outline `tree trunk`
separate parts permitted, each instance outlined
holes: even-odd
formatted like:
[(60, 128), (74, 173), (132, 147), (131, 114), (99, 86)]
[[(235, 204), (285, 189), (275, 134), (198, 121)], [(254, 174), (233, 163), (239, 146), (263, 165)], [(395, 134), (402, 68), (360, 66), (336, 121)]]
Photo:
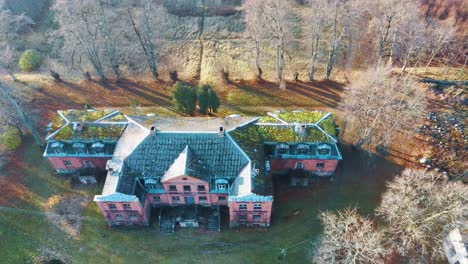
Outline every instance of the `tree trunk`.
[(284, 44), (282, 39), (279, 39), (277, 45), (276, 63), (277, 65), (277, 75), (279, 82), (279, 88), (283, 90), (286, 89), (286, 84), (284, 80), (283, 72), (284, 66)]
[(313, 81), (316, 69), (316, 63), (318, 56), (318, 50), (320, 37), (316, 35), (315, 40), (313, 46), (313, 51), (310, 62), (309, 74), (309, 81)]
[(408, 51), (407, 55), (405, 59), (402, 67), (401, 72), (405, 72), (409, 61), (410, 59), (413, 47), (413, 45), (412, 43)]
[(257, 75), (257, 79), (260, 80), (262, 79), (262, 76), (263, 72), (261, 68), (260, 59), (260, 46), (259, 41), (256, 40), (255, 45), (256, 56), (255, 63), (256, 61)]
[(7, 72), (14, 82), (18, 82), (19, 80), (15, 77), (17, 76), (13, 73), (14, 72), (10, 70), (8, 69), (7, 68)]
[(390, 66), (394, 65), (393, 64), (394, 48), (396, 42), (397, 34), (398, 31), (396, 29), (393, 36), (392, 44), (391, 42), (390, 52), (387, 64)]

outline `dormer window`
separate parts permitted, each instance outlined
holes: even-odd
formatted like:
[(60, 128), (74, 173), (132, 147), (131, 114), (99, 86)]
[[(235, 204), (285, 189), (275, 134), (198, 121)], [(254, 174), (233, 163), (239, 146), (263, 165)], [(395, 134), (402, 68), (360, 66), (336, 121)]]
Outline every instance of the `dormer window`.
[(297, 154), (300, 155), (307, 155), (309, 153), (309, 149), (310, 149), (309, 145), (305, 144), (298, 144), (297, 147)]
[(227, 190), (228, 185), (228, 181), (225, 179), (218, 179), (215, 181), (215, 185), (218, 190)]
[(317, 150), (319, 155), (330, 155), (331, 150), (331, 146), (327, 144), (322, 144), (318, 146)]
[(96, 153), (100, 153), (104, 152), (104, 144), (100, 142), (95, 142), (97, 143), (93, 143), (91, 147), (94, 152)]
[(74, 151), (77, 153), (85, 153), (86, 151), (86, 145), (83, 143), (76, 142), (78, 143), (74, 143), (72, 147), (73, 147)]
[(53, 152), (58, 154), (59, 153), (63, 153), (64, 151), (64, 143), (60, 142), (55, 142), (51, 144), (50, 147)]
[(284, 143), (283, 143), (276, 145), (276, 150), (278, 155), (287, 154), (289, 150), (289, 145)]

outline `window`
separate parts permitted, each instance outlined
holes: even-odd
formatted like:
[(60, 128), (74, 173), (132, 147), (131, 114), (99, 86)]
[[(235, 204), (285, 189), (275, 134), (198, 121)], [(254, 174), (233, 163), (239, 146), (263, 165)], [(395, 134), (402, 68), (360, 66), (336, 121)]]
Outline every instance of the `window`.
[(238, 217), (239, 221), (247, 221), (247, 215), (239, 215)]
[(127, 203), (123, 204), (123, 206), (124, 210), (128, 210), (131, 209), (131, 205)]
[(160, 202), (161, 200), (160, 196), (153, 196), (153, 202)]
[(326, 144), (323, 144), (318, 146), (318, 154), (321, 155), (330, 155), (331, 150), (331, 146)]
[(239, 210), (247, 210), (247, 204), (239, 204)]
[(297, 154), (300, 155), (304, 155), (308, 154), (309, 150), (309, 146), (305, 144), (300, 144), (298, 145), (297, 146)]
[(133, 213), (129, 215), (129, 219), (132, 221), (137, 221), (138, 220), (138, 216), (135, 214)]
[(218, 201), (223, 202), (221, 201), (226, 201), (226, 196), (218, 196)]
[(218, 190), (226, 190), (226, 186), (227, 188), (226, 184), (218, 184)]
[(277, 152), (278, 155), (285, 154), (287, 154), (289, 151), (289, 145), (282, 143), (283, 144), (279, 144), (276, 146)]
[(66, 166), (71, 166), (72, 165), (71, 161), (67, 160), (63, 160), (63, 164)]
[(304, 169), (304, 165), (303, 162), (297, 162), (295, 166), (295, 169), (302, 170), (300, 169)]
[(90, 161), (86, 161), (88, 160), (84, 161), (83, 162), (85, 167), (88, 168), (94, 168), (94, 166), (92, 162)]
[(185, 181), (189, 179), (185, 177), (181, 179)]
[(118, 221), (122, 221), (123, 220), (123, 216), (120, 214), (116, 214), (115, 216), (115, 220)]
[(262, 205), (259, 203), (255, 203), (254, 206), (254, 210), (261, 210), (262, 209)]
[(174, 185), (169, 185), (169, 191), (174, 192), (178, 191), (177, 190), (176, 186)]
[(173, 196), (172, 199), (173, 202), (180, 202), (180, 197), (178, 196)]
[(317, 169), (323, 169), (324, 167), (324, 163), (317, 163), (316, 166)]
[(116, 204), (108, 204), (109, 209), (113, 210), (117, 209)]
[(197, 188), (198, 192), (205, 192), (206, 190), (205, 191), (205, 186), (203, 185), (198, 185)]
[(183, 188), (184, 192), (190, 192), (191, 190), (191, 186), (189, 185), (184, 185)]
[(207, 202), (207, 197), (205, 196), (200, 196), (199, 198), (199, 202), (203, 203)]
[(253, 215), (253, 221), (261, 221), (261, 215)]

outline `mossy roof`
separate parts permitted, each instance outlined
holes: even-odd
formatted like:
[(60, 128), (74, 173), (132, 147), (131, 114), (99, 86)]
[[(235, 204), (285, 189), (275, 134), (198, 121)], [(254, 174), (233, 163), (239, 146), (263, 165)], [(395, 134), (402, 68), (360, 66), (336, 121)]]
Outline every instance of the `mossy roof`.
[[(127, 120), (125, 116), (118, 111), (110, 110), (72, 110), (66, 110), (58, 111), (52, 122), (52, 132), (47, 138), (48, 141), (50, 139), (64, 141), (75, 141), (79, 140), (86, 141), (95, 141), (99, 140), (108, 141), (115, 141), (119, 138), (126, 126)], [(84, 128), (80, 131), (75, 131), (73, 127), (77, 123), (81, 123)]]
[(69, 124), (65, 127), (64, 127), (55, 135), (54, 139), (61, 141), (101, 141), (99, 140), (108, 141), (116, 141), (120, 136), (123, 132), (126, 126), (124, 125), (116, 125), (114, 124), (110, 125), (94, 124), (90, 123), (84, 125), (82, 131), (73, 131), (73, 124)]
[[(316, 111), (308, 111), (306, 112), (287, 112), (272, 114), (277, 116), (277, 118), (271, 116), (267, 116), (260, 118), (256, 124), (261, 137), (264, 142), (328, 142), (333, 140), (320, 130), (317, 126), (324, 130), (327, 134), (336, 139), (336, 126), (332, 115), (331, 114), (325, 117), (328, 113)], [(302, 125), (306, 125), (306, 133), (303, 135), (299, 135), (296, 130), (298, 126)], [(279, 121), (280, 118), (284, 122)]]

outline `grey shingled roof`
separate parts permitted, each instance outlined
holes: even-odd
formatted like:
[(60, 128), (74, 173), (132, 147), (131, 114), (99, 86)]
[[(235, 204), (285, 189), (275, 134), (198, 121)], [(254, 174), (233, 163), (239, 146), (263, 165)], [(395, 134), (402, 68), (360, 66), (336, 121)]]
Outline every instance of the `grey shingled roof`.
[[(125, 166), (119, 182), (118, 192), (129, 194), (133, 193), (135, 181), (135, 177), (146, 177), (161, 178), (178, 157), (183, 150), (188, 146), (193, 156), (198, 158), (186, 168), (195, 172), (203, 170), (206, 173), (199, 173), (209, 177), (228, 177), (234, 179), (245, 165), (249, 162), (240, 149), (226, 136), (219, 136), (218, 133), (187, 133), (165, 132), (159, 132), (155, 134), (147, 136), (129, 156), (124, 160)], [(190, 175), (196, 177), (199, 175)]]

